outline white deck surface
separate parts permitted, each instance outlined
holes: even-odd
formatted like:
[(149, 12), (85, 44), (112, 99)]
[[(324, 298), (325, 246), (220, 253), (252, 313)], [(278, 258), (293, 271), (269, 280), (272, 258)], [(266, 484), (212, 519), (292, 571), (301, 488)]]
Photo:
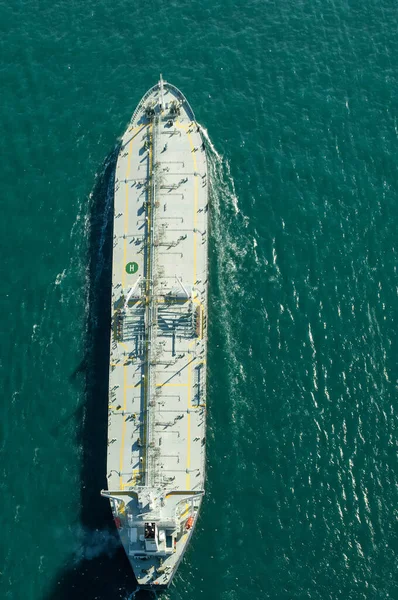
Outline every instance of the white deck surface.
[[(188, 103), (175, 87), (164, 83), (163, 110), (159, 106), (161, 95), (158, 85), (140, 104), (123, 138), (116, 170), (114, 216), (112, 316), (107, 477), (114, 515), (121, 521), (121, 537), (141, 585), (168, 585), (194, 528), (186, 529), (187, 518), (195, 524), (202, 496), (191, 496), (204, 488), (206, 389), (207, 243), (208, 207), (206, 155), (200, 132)], [(146, 522), (156, 522), (156, 552), (146, 550), (143, 536)], [(176, 100), (180, 103), (179, 115), (170, 120), (170, 104)], [(154, 119), (148, 119), (143, 109), (151, 103), (156, 103)], [(173, 549), (167, 549), (161, 529), (165, 531), (169, 542), (172, 535)], [(139, 512), (148, 512), (144, 518)]]

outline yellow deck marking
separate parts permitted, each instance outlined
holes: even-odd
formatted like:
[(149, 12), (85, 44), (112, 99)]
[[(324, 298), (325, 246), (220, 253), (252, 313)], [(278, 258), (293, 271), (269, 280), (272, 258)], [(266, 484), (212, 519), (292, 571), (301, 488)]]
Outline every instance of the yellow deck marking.
[[(128, 234), (129, 199), (129, 187), (128, 180), (130, 172), (131, 158), (133, 142), (133, 137), (129, 144), (128, 156), (126, 174), (127, 183), (125, 185), (126, 194), (125, 195), (124, 227), (124, 233)], [(122, 430), (120, 456), (120, 470), (119, 485), (122, 485), (122, 479), (124, 452), (124, 443), (126, 424), (125, 418), (123, 419)], [(127, 391), (126, 382), (127, 378), (126, 363), (123, 363), (123, 411), (126, 411), (126, 389)], [(126, 273), (125, 270), (127, 246), (127, 240), (125, 237), (123, 248), (122, 282), (123, 290), (125, 286), (125, 277)], [(127, 350), (128, 348), (125, 344), (121, 343)]]
[[(128, 222), (129, 200), (129, 196), (128, 198), (129, 190), (129, 185), (128, 180), (130, 171), (131, 155), (133, 143), (132, 139), (129, 146), (126, 176), (127, 183), (125, 185), (126, 194), (125, 197), (124, 225), (124, 234), (126, 235), (128, 232)], [(123, 251), (122, 279), (122, 286), (124, 291), (125, 285), (125, 277), (126, 273), (125, 269), (126, 261), (127, 245), (127, 241), (126, 236), (124, 240)]]
[[(191, 439), (191, 416), (189, 411), (187, 417), (187, 464), (186, 468), (189, 469), (190, 467)], [(192, 383), (191, 378), (191, 374), (192, 362), (190, 362), (188, 366), (188, 395), (187, 393), (188, 401), (188, 410), (192, 409), (191, 398)], [(186, 489), (189, 490), (190, 488), (190, 473), (186, 473)], [(196, 343), (196, 339), (187, 346), (189, 347)]]
[[(124, 443), (126, 423), (126, 419), (123, 419), (122, 430), (121, 446), (120, 455), (120, 470), (119, 485), (123, 484), (122, 483), (123, 462), (124, 456)], [(124, 396), (123, 411), (127, 410), (126, 409), (126, 387), (127, 371), (127, 367), (124, 367), (123, 374), (123, 394)]]
[[(130, 173), (131, 157), (132, 154), (133, 140), (146, 125), (128, 129), (134, 133), (134, 134), (129, 142), (127, 142), (129, 148), (126, 172), (125, 197), (124, 224), (124, 233), (128, 234), (129, 202), (129, 185), (128, 181)], [(127, 367), (131, 362), (127, 359), (126, 361), (118, 363), (110, 363), (110, 367), (123, 367), (123, 411), (125, 411), (127, 400), (126, 393), (127, 387), (126, 383), (127, 379)], [(122, 477), (124, 457), (124, 443), (126, 424), (125, 418), (123, 420), (121, 438), (121, 444), (119, 465), (120, 469), (119, 485), (122, 486)], [(123, 290), (125, 286), (125, 279), (126, 271), (125, 271), (127, 247), (127, 241), (125, 237), (124, 241), (123, 252), (122, 279)], [(121, 342), (118, 343), (127, 350), (129, 349), (127, 345)]]
[[(197, 237), (196, 230), (197, 220), (198, 188), (198, 183), (197, 176), (194, 176), (194, 228), (195, 230), (193, 236), (193, 260), (194, 264), (193, 281), (194, 286), (196, 282), (197, 262)], [(186, 468), (190, 469), (191, 440), (191, 417), (189, 412), (187, 418), (187, 464)], [(188, 409), (192, 409), (191, 398), (191, 387), (192, 383), (191, 378), (191, 374), (192, 364), (190, 363), (188, 367)], [(194, 172), (197, 172), (197, 166), (196, 153), (193, 152), (194, 146), (192, 142), (190, 133), (188, 133), (188, 139), (193, 157)], [(186, 479), (186, 489), (190, 489), (190, 474), (187, 472)], [(180, 129), (184, 129), (184, 127), (179, 124)]]
[[(190, 463), (191, 443), (190, 438), (191, 430), (190, 432), (191, 426), (191, 416), (189, 412), (187, 415), (187, 427), (188, 431), (187, 444), (187, 464), (186, 468), (189, 469), (190, 467)], [(189, 490), (190, 488), (190, 475), (189, 471), (186, 475), (186, 489)], [(190, 405), (190, 401), (189, 399), (189, 403)]]
[[(198, 190), (198, 181), (197, 176), (194, 176), (194, 229), (196, 230), (197, 220), (197, 216)], [(196, 231), (195, 231), (193, 235), (194, 240), (193, 257), (194, 266), (193, 281), (193, 285), (195, 285), (196, 279), (196, 265), (197, 259), (196, 254), (197, 250), (196, 245), (197, 247)], [(188, 133), (188, 138), (191, 150), (191, 154), (193, 155), (193, 160), (194, 172), (197, 172), (197, 167), (196, 152), (193, 152), (194, 146), (192, 142), (190, 133)]]
[[(198, 176), (194, 176), (194, 229), (196, 229), (197, 221), (197, 215), (198, 207), (197, 209), (198, 199)], [(194, 172), (197, 172), (197, 167), (196, 152), (193, 152), (194, 148), (191, 137), (191, 133), (187, 133), (192, 155), (193, 155), (193, 160)], [(194, 272), (193, 283), (195, 286), (196, 278), (196, 244), (196, 230), (194, 233)], [(176, 122), (175, 125), (179, 128), (188, 132), (190, 125), (186, 125)]]
[(187, 504), (185, 505), (185, 509), (184, 513), (181, 514), (180, 518), (184, 518), (185, 516), (189, 511), (189, 506), (191, 505)]
[[(124, 444), (126, 428), (126, 420), (123, 418), (121, 437), (121, 444), (119, 460), (119, 483), (120, 489), (123, 489), (124, 485), (122, 481), (122, 477), (124, 458)], [(127, 378), (127, 367), (130, 363), (129, 359), (118, 363), (110, 363), (110, 367), (123, 367), (123, 411), (126, 411), (127, 400), (127, 396), (126, 392), (128, 387), (126, 384)], [(131, 156), (132, 154), (133, 140), (145, 126), (146, 125), (128, 129), (134, 133), (134, 134), (127, 144), (129, 146), (126, 173), (125, 179), (128, 180), (130, 174)], [(128, 181), (125, 185), (125, 199), (124, 222), (124, 233), (128, 234), (129, 206), (129, 186)], [(125, 287), (125, 271), (127, 247), (127, 241), (125, 237), (124, 241), (123, 252), (122, 277), (122, 286)], [(122, 342), (118, 343), (127, 350), (129, 350), (128, 346)], [(110, 404), (109, 409), (115, 410), (114, 404)]]
[(138, 478), (139, 480), (139, 469), (133, 469), (130, 476), (131, 477), (131, 481), (123, 482), (121, 484), (121, 488), (119, 488), (125, 490), (123, 489), (129, 488), (135, 485), (137, 480)]

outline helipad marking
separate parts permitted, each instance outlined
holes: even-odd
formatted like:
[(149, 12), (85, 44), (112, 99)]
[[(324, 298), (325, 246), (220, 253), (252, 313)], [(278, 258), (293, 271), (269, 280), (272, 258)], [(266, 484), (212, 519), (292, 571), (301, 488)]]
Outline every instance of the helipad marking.
[(135, 262), (129, 262), (128, 264), (127, 262), (125, 269), (128, 274), (133, 274), (137, 272), (139, 268), (139, 265)]

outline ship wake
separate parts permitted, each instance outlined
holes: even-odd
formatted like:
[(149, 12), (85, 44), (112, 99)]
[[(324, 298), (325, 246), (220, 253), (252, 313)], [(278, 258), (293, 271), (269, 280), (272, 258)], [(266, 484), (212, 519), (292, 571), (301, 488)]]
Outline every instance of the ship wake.
[(218, 289), (218, 294), (211, 294), (215, 312), (213, 322), (221, 329), (220, 333), (225, 342), (224, 350), (228, 356), (228, 382), (231, 400), (237, 396), (236, 392), (240, 382), (244, 382), (245, 376), (239, 354), (239, 348), (237, 331), (240, 327), (241, 315), (244, 311), (246, 281), (245, 264), (255, 249), (248, 230), (249, 226), (249, 219), (239, 207), (239, 200), (228, 159), (219, 154), (210, 139), (206, 130), (201, 126), (202, 133), (206, 141), (210, 187), (209, 191), (211, 211), (211, 245), (210, 249), (213, 284), (212, 289)]

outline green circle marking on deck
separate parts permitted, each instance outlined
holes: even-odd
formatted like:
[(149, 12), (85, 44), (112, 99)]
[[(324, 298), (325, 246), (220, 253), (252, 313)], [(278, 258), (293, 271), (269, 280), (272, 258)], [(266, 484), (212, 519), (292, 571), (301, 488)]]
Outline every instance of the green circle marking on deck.
[(129, 262), (126, 266), (125, 268), (127, 273), (129, 274), (133, 274), (137, 272), (139, 267), (138, 268), (138, 264), (135, 262)]

